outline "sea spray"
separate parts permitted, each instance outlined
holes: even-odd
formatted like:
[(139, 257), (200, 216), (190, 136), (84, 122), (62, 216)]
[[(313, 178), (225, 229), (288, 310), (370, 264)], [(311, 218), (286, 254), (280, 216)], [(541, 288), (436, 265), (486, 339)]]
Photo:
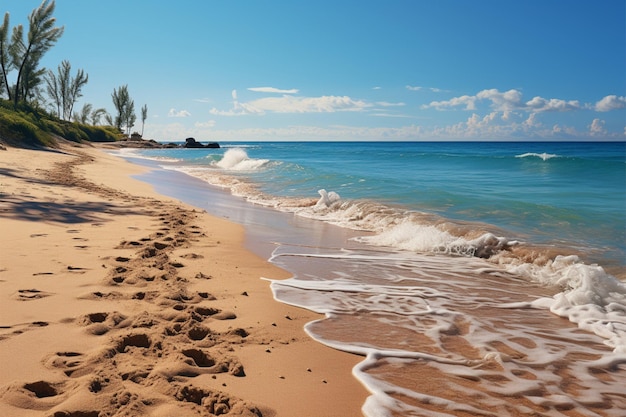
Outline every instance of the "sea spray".
[(253, 171), (260, 168), (270, 161), (266, 159), (250, 159), (246, 151), (240, 148), (233, 148), (227, 150), (219, 161), (215, 162), (215, 166), (225, 170), (238, 171)]
[(559, 155), (554, 154), (550, 154), (543, 152), (545, 153), (526, 153), (519, 155), (514, 156), (517, 158), (525, 158), (534, 157), (544, 160), (542, 161), (546, 161), (550, 159), (559, 157)]

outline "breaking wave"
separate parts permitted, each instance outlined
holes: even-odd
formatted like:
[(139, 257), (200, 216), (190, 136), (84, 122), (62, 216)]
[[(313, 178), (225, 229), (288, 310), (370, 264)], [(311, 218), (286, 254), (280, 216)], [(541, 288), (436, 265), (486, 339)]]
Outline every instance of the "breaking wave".
[(531, 158), (529, 157), (539, 158), (545, 161), (549, 160), (550, 159), (559, 157), (559, 155), (554, 154), (550, 154), (543, 152), (545, 153), (526, 153), (514, 156), (517, 158)]
[(236, 171), (254, 171), (261, 168), (270, 162), (268, 159), (259, 159), (249, 158), (248, 154), (242, 148), (232, 148), (227, 150), (220, 161), (214, 162), (215, 166), (225, 170)]

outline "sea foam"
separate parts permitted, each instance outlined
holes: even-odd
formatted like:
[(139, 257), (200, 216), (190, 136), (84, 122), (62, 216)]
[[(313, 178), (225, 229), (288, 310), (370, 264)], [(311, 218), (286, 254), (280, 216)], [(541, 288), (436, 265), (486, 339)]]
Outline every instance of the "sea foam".
[(269, 161), (268, 159), (257, 159), (249, 158), (248, 154), (242, 148), (233, 148), (227, 150), (219, 161), (215, 162), (214, 165), (224, 170), (237, 171), (254, 171), (266, 165)]
[(523, 158), (534, 157), (542, 159), (542, 160), (546, 161), (553, 158), (559, 157), (559, 155), (554, 154), (550, 154), (543, 152), (545, 153), (526, 153), (514, 156), (517, 158)]
[(617, 353), (626, 353), (626, 286), (599, 266), (586, 264), (574, 255), (556, 255), (550, 259), (544, 259), (545, 255), (539, 251), (528, 259), (528, 251), (524, 252), (525, 258), (517, 257), (512, 248), (525, 245), (518, 241), (483, 231), (476, 225), (453, 225), (449, 222), (434, 221), (432, 216), (421, 216), (417, 213), (402, 212), (377, 205), (373, 207), (363, 203), (342, 201), (337, 193), (319, 190), (320, 198), (312, 211), (307, 208), (300, 209), (299, 214), (374, 233), (354, 238), (358, 242), (377, 247), (386, 247), (414, 253), (428, 253), (483, 258), (512, 274), (541, 284), (561, 288), (560, 292), (551, 299), (538, 300), (533, 306), (537, 308), (549, 308), (551, 312), (567, 319), (584, 329), (604, 338), (607, 344)]

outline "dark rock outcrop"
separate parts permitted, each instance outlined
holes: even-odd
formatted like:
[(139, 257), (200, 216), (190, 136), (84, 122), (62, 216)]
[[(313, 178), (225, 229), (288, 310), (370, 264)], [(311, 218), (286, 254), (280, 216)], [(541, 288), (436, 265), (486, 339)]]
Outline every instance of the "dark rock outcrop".
[[(154, 140), (148, 140), (142, 139), (134, 140), (132, 138), (128, 138), (114, 142), (105, 143), (100, 146), (110, 148), (154, 148), (158, 149), (169, 148), (221, 148), (218, 142), (210, 142), (206, 145), (196, 141), (194, 138), (187, 138), (184, 144), (176, 143), (172, 142), (168, 143), (161, 143)], [(0, 151), (2, 148), (0, 142)]]
[(220, 148), (219, 144), (215, 142), (211, 142), (205, 145), (199, 142), (198, 142), (193, 138), (187, 138), (184, 147), (187, 148)]

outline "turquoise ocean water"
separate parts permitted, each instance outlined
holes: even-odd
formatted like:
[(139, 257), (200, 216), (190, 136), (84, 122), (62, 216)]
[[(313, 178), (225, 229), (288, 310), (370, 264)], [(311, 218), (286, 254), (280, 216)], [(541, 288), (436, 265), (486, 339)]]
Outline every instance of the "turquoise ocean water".
[[(292, 280), (271, 283), (276, 299), (326, 314), (327, 319), (309, 324), (306, 330), (318, 341), (365, 357), (353, 374), (373, 393), (363, 407), (364, 415), (444, 415), (463, 412), (487, 415), (514, 415), (531, 410), (549, 415), (568, 415), (562, 410), (581, 409), (584, 415), (621, 415), (626, 403), (622, 384), (626, 382), (626, 213), (626, 143), (495, 143), (491, 142), (415, 143), (320, 143), (223, 143), (221, 149), (121, 150), (120, 155), (153, 167), (161, 176), (145, 179), (156, 184), (178, 171), (206, 184), (206, 196), (201, 187), (187, 193), (168, 190), (175, 196), (220, 216), (219, 208), (211, 204), (210, 189), (217, 187), (232, 194), (235, 201), (285, 217), (285, 227), (268, 220), (261, 238), (269, 242), (270, 260), (294, 273)], [(449, 388), (462, 393), (453, 400), (423, 386), (422, 376), (446, 379)], [(585, 390), (566, 388), (564, 371), (555, 369), (560, 362)], [(528, 402), (528, 410), (505, 405), (510, 395)], [(454, 347), (459, 343), (472, 347), (471, 358)], [(611, 375), (611, 381), (598, 376), (599, 372)]]

